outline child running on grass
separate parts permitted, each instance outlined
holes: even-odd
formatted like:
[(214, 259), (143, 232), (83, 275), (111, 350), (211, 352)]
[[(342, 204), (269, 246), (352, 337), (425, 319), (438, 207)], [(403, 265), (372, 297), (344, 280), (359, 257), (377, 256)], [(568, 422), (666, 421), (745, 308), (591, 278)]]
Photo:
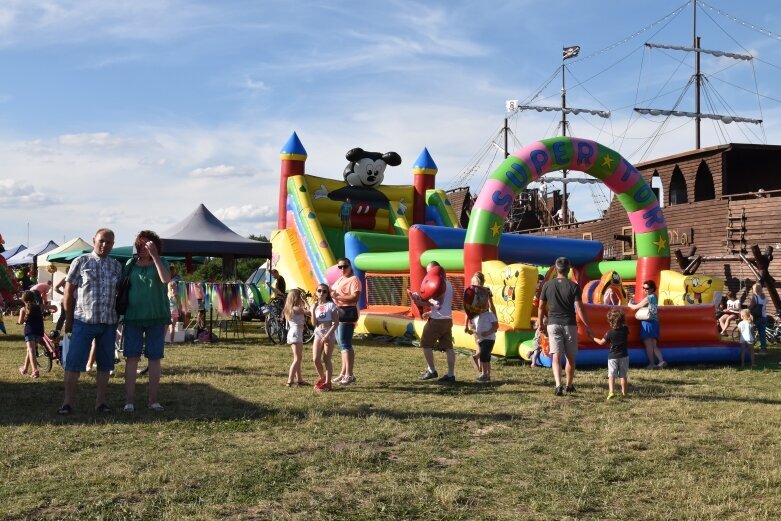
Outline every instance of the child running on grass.
[(618, 308), (613, 308), (607, 314), (607, 319), (611, 329), (606, 332), (603, 338), (593, 338), (593, 341), (600, 345), (604, 345), (610, 342), (610, 348), (608, 356), (608, 364), (609, 392), (607, 398), (609, 400), (615, 397), (614, 387), (616, 377), (620, 378), (622, 395), (626, 397), (628, 390), (628, 377), (627, 379), (629, 361), (627, 345), (629, 330), (626, 324), (625, 316), (622, 310)]
[(24, 365), (19, 368), (19, 372), (23, 375), (27, 374), (29, 366), (31, 378), (39, 378), (39, 371), (36, 362), (36, 353), (37, 343), (40, 342), (44, 334), (44, 328), (43, 315), (41, 309), (36, 300), (33, 292), (28, 290), (24, 292), (21, 299), (25, 306), (19, 312), (18, 324), (24, 324), (24, 334), (27, 350)]
[(287, 343), (290, 344), (293, 354), (293, 361), (290, 367), (287, 383), (288, 388), (294, 385), (303, 386), (310, 385), (303, 380), (301, 370), (306, 315), (310, 313), (307, 307), (303, 292), (297, 288), (291, 290), (287, 296), (283, 311), (284, 316), (287, 321), (289, 328), (287, 338)]
[(741, 320), (738, 325), (738, 329), (740, 333), (741, 353), (741, 368), (745, 367), (745, 357), (747, 351), (750, 356), (750, 367), (754, 369), (754, 351), (753, 347), (756, 341), (755, 328), (751, 312), (747, 309), (742, 309), (740, 313)]
[(313, 305), (311, 312), (313, 323), (315, 327), (315, 334), (313, 344), (313, 361), (319, 377), (314, 387), (316, 392), (330, 391), (332, 387), (331, 379), (333, 371), (332, 362), (332, 353), (335, 342), (335, 331), (339, 322), (338, 309), (332, 299), (329, 286), (325, 284), (319, 284), (316, 291), (316, 301)]

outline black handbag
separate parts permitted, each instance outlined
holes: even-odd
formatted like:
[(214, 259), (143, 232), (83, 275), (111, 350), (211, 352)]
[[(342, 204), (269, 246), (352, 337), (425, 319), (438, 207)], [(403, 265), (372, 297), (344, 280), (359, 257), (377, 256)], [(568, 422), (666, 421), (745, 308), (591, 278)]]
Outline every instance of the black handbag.
[(136, 259), (131, 259), (131, 261), (124, 267), (123, 276), (119, 284), (115, 304), (116, 312), (121, 316), (125, 315), (129, 302), (130, 280), (130, 275)]
[(354, 323), (358, 321), (358, 310), (356, 306), (339, 306), (338, 308), (339, 322)]

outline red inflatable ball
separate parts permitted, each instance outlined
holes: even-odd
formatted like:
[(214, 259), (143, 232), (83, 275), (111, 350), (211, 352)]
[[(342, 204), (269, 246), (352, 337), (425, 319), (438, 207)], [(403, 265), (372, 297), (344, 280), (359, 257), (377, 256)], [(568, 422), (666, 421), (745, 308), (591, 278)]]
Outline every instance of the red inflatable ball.
[(432, 299), (437, 299), (445, 294), (446, 286), (446, 279), (444, 270), (438, 266), (434, 266), (425, 276), (421, 284), (420, 293), (421, 298), (425, 300)]
[(488, 310), (489, 308), (489, 292), (487, 288), (482, 286), (473, 286), (471, 285), (465, 288), (463, 297), (464, 309), (468, 316), (476, 316)]

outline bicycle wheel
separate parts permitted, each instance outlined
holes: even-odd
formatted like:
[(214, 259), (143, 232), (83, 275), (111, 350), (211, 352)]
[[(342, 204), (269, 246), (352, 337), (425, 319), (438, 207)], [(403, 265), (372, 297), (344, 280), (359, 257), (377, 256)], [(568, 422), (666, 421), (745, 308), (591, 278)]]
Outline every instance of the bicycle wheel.
[(287, 324), (286, 320), (282, 319), (278, 319), (278, 322), (276, 328), (276, 339), (278, 344), (283, 345), (286, 343), (287, 331)]
[(276, 344), (277, 331), (278, 327), (278, 322), (271, 314), (267, 314), (265, 318), (265, 328), (267, 335), (272, 343), (272, 344)]
[(36, 364), (39, 370), (45, 372), (50, 372), (52, 368), (53, 362), (52, 358), (49, 352), (43, 347), (36, 347)]
[(305, 322), (303, 342), (305, 344), (307, 344), (313, 340), (315, 330), (313, 325), (311, 324), (310, 320), (306, 320)]

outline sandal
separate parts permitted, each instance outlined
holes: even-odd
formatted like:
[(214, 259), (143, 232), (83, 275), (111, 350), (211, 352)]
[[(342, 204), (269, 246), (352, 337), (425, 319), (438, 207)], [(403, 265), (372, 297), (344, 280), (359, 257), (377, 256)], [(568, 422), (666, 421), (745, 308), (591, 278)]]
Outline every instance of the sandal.
[(36, 379), (40, 377), (39, 371), (35, 370), (37, 371), (33, 371), (30, 376), (31, 378)]
[(21, 375), (25, 375), (27, 374), (27, 370), (24, 367), (20, 366), (19, 369), (18, 369)]

